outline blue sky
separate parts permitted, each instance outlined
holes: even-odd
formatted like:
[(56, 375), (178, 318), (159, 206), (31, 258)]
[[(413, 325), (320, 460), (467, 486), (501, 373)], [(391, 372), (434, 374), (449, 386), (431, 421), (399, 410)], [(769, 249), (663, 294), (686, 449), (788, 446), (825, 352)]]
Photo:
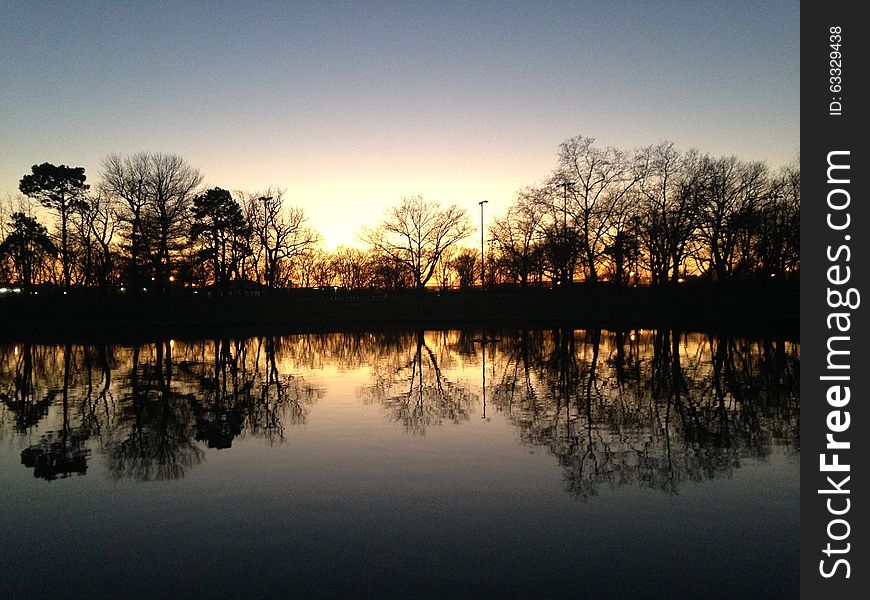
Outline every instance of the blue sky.
[(490, 199), (488, 210), (500, 214), (522, 186), (540, 182), (554, 166), (559, 142), (579, 133), (625, 149), (672, 140), (681, 148), (697, 147), (715, 155), (732, 154), (778, 167), (797, 156), (799, 148), (799, 6), (797, 2), (440, 2), (184, 3), (75, 3), (6, 2), (0, 20), (0, 197), (16, 193), (18, 180), (35, 163), (47, 161), (85, 167), (91, 181), (97, 181), (100, 162), (109, 151), (125, 154), (146, 150), (178, 153), (203, 172), (207, 184), (252, 191), (272, 186), (286, 188), (288, 201), (303, 208), (329, 247), (353, 242), (361, 224), (375, 224), (385, 208), (412, 194), (468, 208), (474, 217), (479, 199)]

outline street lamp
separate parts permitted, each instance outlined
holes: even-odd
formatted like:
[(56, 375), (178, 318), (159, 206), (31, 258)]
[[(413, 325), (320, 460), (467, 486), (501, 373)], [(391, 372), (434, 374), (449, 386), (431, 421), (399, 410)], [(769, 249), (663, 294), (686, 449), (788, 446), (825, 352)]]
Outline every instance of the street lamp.
[(481, 288), (483, 289), (485, 285), (485, 271), (484, 248), (484, 204), (488, 202), (488, 200), (483, 200), (479, 202), (481, 213)]

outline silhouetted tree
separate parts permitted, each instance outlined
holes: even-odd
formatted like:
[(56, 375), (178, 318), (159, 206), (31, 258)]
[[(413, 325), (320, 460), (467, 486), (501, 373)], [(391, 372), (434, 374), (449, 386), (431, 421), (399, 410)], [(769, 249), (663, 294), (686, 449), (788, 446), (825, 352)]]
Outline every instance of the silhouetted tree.
[(414, 275), (409, 267), (403, 262), (393, 257), (377, 251), (370, 252), (372, 275), (372, 283), (373, 287), (384, 289), (405, 289), (414, 287), (415, 284)]
[(148, 182), (151, 232), (156, 252), (154, 260), (158, 285), (165, 289), (172, 271), (174, 257), (185, 247), (188, 239), (188, 222), (187, 217), (190, 213), (193, 194), (202, 181), (202, 175), (178, 155), (157, 153), (150, 156), (150, 166)]
[(212, 280), (216, 287), (225, 290), (234, 272), (238, 273), (239, 256), (249, 251), (246, 242), (250, 228), (243, 216), (241, 208), (228, 191), (220, 188), (213, 188), (193, 198), (191, 236), (194, 242), (200, 244), (198, 251), (198, 261), (211, 264)]
[[(558, 166), (551, 185), (561, 189), (563, 206), (577, 235), (580, 262), (585, 272), (586, 280), (594, 284), (598, 278), (599, 258), (603, 255), (614, 216), (625, 196), (639, 180), (633, 157), (618, 149), (611, 147), (600, 149), (593, 146), (594, 138), (577, 136), (567, 140), (560, 145)], [(550, 194), (549, 198), (553, 209), (558, 210), (558, 194)]]
[(95, 193), (83, 198), (77, 205), (71, 219), (71, 253), (73, 257), (77, 283), (82, 285), (99, 287), (105, 289), (110, 283), (118, 257), (114, 247), (115, 232), (118, 226), (115, 201), (100, 189)]
[(310, 281), (313, 287), (321, 287), (332, 286), (335, 282), (337, 276), (336, 269), (336, 264), (332, 255), (322, 250), (319, 250), (313, 254), (310, 266)]
[(799, 236), (800, 232), (800, 174), (799, 165), (793, 164), (783, 168), (771, 182), (770, 192), (759, 207), (758, 224), (753, 248), (754, 254), (753, 260), (755, 270), (764, 277), (773, 277), (784, 276), (798, 269), (800, 260)]
[(710, 169), (710, 159), (694, 150), (681, 155), (670, 141), (643, 149), (640, 154), (643, 162), (639, 197), (638, 232), (653, 283), (663, 283), (669, 280), (676, 281), (680, 278), (690, 243), (696, 231), (698, 219), (698, 207), (704, 195)]
[(614, 227), (615, 233), (611, 237), (610, 243), (606, 246), (604, 254), (610, 259), (612, 280), (617, 286), (628, 285), (632, 276), (636, 275), (639, 252), (639, 243), (631, 221), (621, 221), (619, 225)]
[(317, 248), (312, 248), (300, 253), (297, 257), (295, 266), (300, 286), (308, 288), (313, 286), (313, 277), (314, 265), (317, 259), (317, 254), (321, 251)]
[(496, 218), (490, 227), (490, 233), (502, 258), (502, 263), (509, 277), (524, 287), (541, 272), (541, 262), (543, 258), (542, 235), (542, 222), (544, 215), (542, 196), (546, 193), (538, 188), (527, 188), (520, 192), (515, 203), (509, 207), (507, 214), (502, 218)]
[(542, 229), (542, 239), (541, 251), (544, 270), (550, 280), (564, 286), (573, 282), (580, 251), (579, 233), (575, 229), (567, 228), (551, 215), (547, 223)]
[(86, 178), (83, 167), (68, 167), (64, 165), (57, 166), (48, 163), (32, 166), (32, 173), (22, 177), (18, 186), (22, 193), (38, 200), (43, 206), (57, 212), (60, 218), (61, 242), (60, 249), (64, 286), (68, 288), (71, 282), (71, 264), (68, 239), (69, 220), (76, 206), (82, 199), (83, 195), (89, 187), (85, 182)]
[(131, 288), (138, 289), (147, 279), (147, 269), (150, 268), (158, 287), (165, 289), (177, 260), (189, 243), (189, 216), (193, 197), (202, 180), (201, 174), (178, 155), (158, 153), (140, 153), (124, 158), (111, 154), (104, 160), (102, 168), (103, 188), (113, 197), (121, 199), (119, 215), (123, 225), (122, 231), (128, 243)]
[(366, 287), (371, 287), (371, 263), (367, 254), (360, 249), (340, 246), (333, 255), (334, 266), (339, 282), (343, 287), (353, 289), (358, 289)]
[(707, 264), (709, 272), (716, 280), (725, 280), (734, 276), (738, 266), (745, 267), (745, 261), (741, 261), (743, 254), (749, 252), (751, 231), (755, 224), (756, 211), (768, 191), (766, 166), (759, 162), (748, 163), (739, 161), (736, 157), (723, 157), (712, 162), (699, 207), (698, 231), (702, 246), (696, 254), (699, 260)]
[(302, 209), (294, 207), (287, 209), (284, 204), (284, 191), (279, 189), (269, 189), (264, 194), (250, 194), (245, 203), (245, 213), (252, 227), (255, 259), (254, 265), (259, 281), (272, 288), (287, 284), (289, 274), (294, 262), (315, 246), (319, 238), (316, 232), (306, 225), (306, 218)]
[(442, 257), (435, 275), (436, 281), (439, 287), (443, 289), (448, 289), (453, 286), (455, 271), (453, 267), (453, 263), (457, 253), (457, 249), (455, 246), (449, 248), (442, 253)]
[[(44, 251), (36, 280), (105, 287), (115, 282), (140, 291), (147, 287), (164, 289), (172, 276), (184, 281), (213, 281), (223, 288), (230, 280), (255, 281), (269, 288), (341, 285), (345, 287), (424, 288), (434, 277), (443, 288), (454, 284), (457, 244), (473, 231), (467, 212), (455, 206), (445, 207), (414, 195), (389, 210), (380, 226), (364, 230), (362, 238), (370, 244), (368, 252), (345, 249), (330, 253), (317, 248), (318, 236), (307, 224), (302, 210), (285, 206), (283, 190), (269, 189), (264, 193), (228, 195), (234, 204), (233, 216), (219, 214), (219, 206), (195, 207), (193, 201), (203, 177), (178, 155), (140, 153), (125, 157), (110, 155), (103, 161), (97, 194), (87, 196), (83, 169), (37, 164), (20, 182), (20, 190), (59, 213), (60, 269)], [(489, 283), (539, 284), (547, 280), (563, 287), (580, 278), (594, 284), (603, 276), (622, 286), (642, 270), (655, 285), (691, 274), (722, 280), (735, 277), (781, 277), (799, 271), (799, 169), (795, 164), (771, 176), (765, 164), (743, 162), (734, 157), (714, 159), (695, 150), (680, 153), (670, 141), (631, 152), (594, 146), (594, 139), (578, 136), (561, 143), (557, 166), (543, 184), (522, 189), (506, 214), (492, 220), (485, 268)], [(0, 279), (9, 280), (19, 275), (8, 251), (0, 266)], [(9, 218), (0, 218), (0, 239), (9, 238)], [(28, 210), (12, 211), (9, 198), (0, 210), (30, 214)], [(202, 203), (212, 190), (199, 195)], [(250, 227), (238, 226), (239, 218)]]
[(385, 255), (406, 266), (413, 275), (414, 285), (421, 290), (432, 277), (444, 251), (469, 235), (473, 230), (467, 212), (454, 205), (444, 209), (437, 203), (427, 202), (419, 195), (404, 198), (401, 205), (388, 210), (386, 218), (379, 227), (365, 231), (365, 238), (376, 251)]
[(10, 258), (15, 270), (17, 281), (25, 291), (29, 290), (34, 282), (34, 272), (40, 265), (44, 264), (47, 257), (57, 256), (57, 250), (49, 236), (46, 228), (34, 219), (21, 212), (12, 213), (11, 220), (8, 224), (9, 234), (0, 244), (0, 256), (5, 256)]
[(458, 275), (460, 288), (468, 288), (474, 285), (479, 268), (477, 267), (479, 260), (478, 251), (464, 247), (453, 260), (453, 267)]
[(129, 287), (134, 290), (140, 289), (147, 275), (145, 261), (147, 249), (144, 227), (149, 198), (149, 186), (151, 163), (151, 155), (145, 152), (122, 158), (115, 154), (107, 155), (102, 164), (101, 175), (102, 179), (101, 186), (110, 198), (115, 199), (118, 204), (116, 214), (121, 226), (121, 232), (126, 241), (125, 249), (127, 254), (127, 275)]
[(117, 256), (113, 249), (115, 234), (118, 228), (117, 207), (112, 198), (107, 194), (101, 192), (87, 199), (82, 205), (82, 218), (86, 221), (91, 233), (91, 238), (96, 246), (97, 254), (95, 269), (95, 273), (98, 284), (104, 289), (108, 286), (115, 270)]

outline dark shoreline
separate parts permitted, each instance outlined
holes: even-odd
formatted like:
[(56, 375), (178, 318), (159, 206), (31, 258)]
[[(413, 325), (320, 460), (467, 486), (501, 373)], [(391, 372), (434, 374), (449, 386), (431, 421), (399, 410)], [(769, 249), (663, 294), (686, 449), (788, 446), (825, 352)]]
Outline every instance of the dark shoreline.
[(577, 285), (568, 290), (506, 288), (502, 289), (420, 293), (412, 291), (390, 292), (371, 290), (283, 290), (275, 292), (209, 297), (208, 292), (140, 295), (100, 294), (90, 290), (75, 290), (66, 295), (10, 296), (0, 299), (0, 341), (139, 341), (172, 338), (229, 338), (314, 332), (434, 329), (598, 328), (616, 330), (645, 329), (670, 329), (756, 337), (775, 337), (799, 340), (799, 294), (797, 281), (781, 282), (744, 282), (722, 285), (701, 282), (655, 287), (619, 288), (607, 285)]

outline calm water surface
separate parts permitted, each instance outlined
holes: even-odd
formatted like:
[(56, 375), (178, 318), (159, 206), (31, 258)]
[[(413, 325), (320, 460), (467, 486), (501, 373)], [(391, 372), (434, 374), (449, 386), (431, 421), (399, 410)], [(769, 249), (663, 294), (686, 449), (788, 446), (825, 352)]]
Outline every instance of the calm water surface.
[(0, 566), (0, 596), (5, 598), (470, 597), (570, 598), (796, 597), (798, 588), (799, 344), (782, 340), (753, 340), (651, 330), (626, 332), (558, 331), (446, 331), (301, 335), (237, 340), (161, 341), (140, 345), (0, 345), (0, 529), (4, 551)]

